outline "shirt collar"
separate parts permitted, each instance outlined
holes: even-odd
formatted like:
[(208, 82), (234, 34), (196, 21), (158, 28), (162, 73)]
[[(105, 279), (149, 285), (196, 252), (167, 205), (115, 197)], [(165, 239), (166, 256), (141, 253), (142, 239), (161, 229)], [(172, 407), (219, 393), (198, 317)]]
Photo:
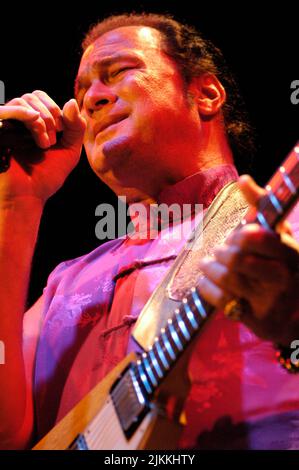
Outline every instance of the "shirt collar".
[[(196, 205), (201, 205), (201, 209), (204, 210), (210, 205), (217, 194), (227, 183), (238, 180), (238, 174), (234, 164), (222, 164), (196, 173), (187, 177), (175, 184), (164, 188), (157, 197), (157, 206), (164, 204), (169, 207), (173, 204), (181, 207), (185, 204), (190, 206), (190, 215), (195, 214), (196, 210)], [(155, 208), (148, 205), (142, 208), (142, 211), (137, 210), (137, 218), (134, 206), (129, 207), (129, 211), (136, 235), (145, 233), (148, 229), (152, 229), (152, 220), (149, 213), (155, 214)], [(169, 211), (166, 222), (176, 223), (180, 223), (182, 219)], [(164, 223), (159, 213), (158, 217), (162, 225), (162, 227)], [(179, 211), (179, 215), (185, 214)]]
[(238, 172), (233, 164), (222, 164), (196, 173), (183, 179), (174, 185), (168, 186), (161, 191), (158, 197), (158, 204), (164, 203), (170, 205), (174, 203), (181, 204), (202, 204), (205, 210), (211, 203), (219, 191), (228, 183), (238, 179)]

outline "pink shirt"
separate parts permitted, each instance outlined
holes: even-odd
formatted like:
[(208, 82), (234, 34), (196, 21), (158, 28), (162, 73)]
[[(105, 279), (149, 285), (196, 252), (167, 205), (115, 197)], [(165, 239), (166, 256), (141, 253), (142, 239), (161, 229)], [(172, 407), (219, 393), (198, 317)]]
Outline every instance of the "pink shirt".
[[(185, 240), (166, 240), (159, 237), (153, 240), (133, 240), (128, 237), (107, 242), (88, 254), (73, 260), (61, 263), (50, 275), (44, 293), (45, 303), (42, 329), (37, 351), (34, 386), (38, 432), (40, 437), (50, 429), (135, 346), (130, 337), (130, 331), (142, 308), (171, 265)], [(259, 339), (243, 325), (227, 320), (220, 311), (209, 323), (196, 345), (190, 364), (190, 372), (193, 384), (186, 406), (186, 411), (188, 423), (181, 439), (181, 447), (216, 448), (282, 449), (299, 448), (299, 375), (289, 375), (277, 362), (272, 344)], [(207, 208), (221, 188), (227, 183), (237, 178), (237, 173), (233, 165), (221, 165), (189, 177), (162, 192), (158, 202), (173, 203), (200, 203)]]

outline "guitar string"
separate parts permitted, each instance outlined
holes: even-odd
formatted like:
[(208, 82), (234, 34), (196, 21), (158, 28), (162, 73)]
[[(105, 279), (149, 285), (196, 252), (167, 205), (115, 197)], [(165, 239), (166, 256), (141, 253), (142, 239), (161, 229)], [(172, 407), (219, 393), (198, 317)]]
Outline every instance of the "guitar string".
[[(85, 438), (87, 443), (88, 447), (94, 446), (98, 447), (98, 443), (99, 444), (103, 445), (108, 437), (108, 441), (113, 436), (111, 435), (116, 433), (110, 432), (115, 429), (114, 422), (116, 416), (112, 401), (109, 401), (108, 404), (110, 406), (105, 405), (104, 409), (102, 409), (100, 413), (95, 418), (93, 423), (88, 429), (89, 435), (87, 434)], [(112, 414), (113, 420), (108, 419)]]
[[(105, 413), (98, 416), (96, 420), (93, 424), (93, 436), (89, 437), (88, 441), (91, 446), (98, 446), (98, 444), (103, 445), (107, 439), (111, 442), (111, 438), (116, 436), (114, 431), (118, 432), (120, 437), (124, 439), (124, 434), (114, 408), (112, 400), (109, 402), (109, 406), (106, 406)], [(105, 420), (103, 419), (112, 418), (112, 420), (109, 420), (108, 425), (104, 426), (101, 425), (101, 420)]]

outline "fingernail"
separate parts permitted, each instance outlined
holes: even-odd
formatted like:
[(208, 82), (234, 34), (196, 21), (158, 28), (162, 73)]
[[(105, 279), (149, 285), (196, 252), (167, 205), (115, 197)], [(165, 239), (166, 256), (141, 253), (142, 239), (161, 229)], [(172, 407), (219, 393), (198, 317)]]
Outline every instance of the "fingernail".
[(62, 117), (58, 117), (55, 119), (56, 127), (57, 131), (61, 132), (63, 129), (63, 124)]
[(199, 265), (203, 265), (202, 266), (207, 264), (209, 260), (207, 260), (209, 259), (205, 257), (205, 258), (200, 259), (199, 264)]
[(50, 140), (50, 144), (53, 145), (56, 143), (56, 132), (54, 131), (48, 131), (48, 135)]
[(79, 109), (77, 101), (75, 98), (73, 98), (68, 102), (73, 102), (75, 106), (77, 111), (79, 112)]
[(39, 138), (40, 142), (40, 146), (43, 148), (47, 148), (51, 145), (49, 137), (48, 137), (47, 133), (43, 133)]
[(34, 110), (26, 110), (28, 116), (33, 119), (33, 118), (37, 118), (41, 115), (40, 114), (38, 111)]

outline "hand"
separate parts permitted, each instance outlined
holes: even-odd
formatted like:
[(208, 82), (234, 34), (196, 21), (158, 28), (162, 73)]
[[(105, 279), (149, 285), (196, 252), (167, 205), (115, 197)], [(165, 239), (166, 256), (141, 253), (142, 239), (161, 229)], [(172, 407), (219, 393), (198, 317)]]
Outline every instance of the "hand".
[[(218, 308), (223, 309), (229, 300), (241, 298), (247, 300), (249, 308), (245, 311), (240, 320), (259, 336), (265, 339), (288, 346), (292, 340), (299, 338), (299, 245), (291, 238), (290, 229), (287, 223), (282, 223), (279, 228), (279, 233), (265, 229), (257, 224), (249, 224), (231, 233), (225, 244), (215, 250), (214, 257), (203, 259), (200, 265), (205, 277), (199, 281), (199, 291), (207, 301)], [(255, 205), (265, 191), (257, 185), (247, 174), (239, 179), (239, 184), (243, 193), (250, 204)]]
[[(19, 98), (15, 98), (0, 108), (0, 119), (16, 119), (22, 121), (31, 133), (35, 143), (30, 149), (14, 152), (9, 170), (0, 175), (0, 200), (12, 200), (16, 198), (24, 198), (33, 197), (39, 199), (43, 203), (62, 186), (67, 176), (79, 161), (86, 124), (79, 111), (76, 101), (72, 99), (65, 104), (62, 110), (45, 92), (37, 90), (30, 94), (26, 94)], [(63, 130), (62, 138), (57, 142), (57, 134)]]

